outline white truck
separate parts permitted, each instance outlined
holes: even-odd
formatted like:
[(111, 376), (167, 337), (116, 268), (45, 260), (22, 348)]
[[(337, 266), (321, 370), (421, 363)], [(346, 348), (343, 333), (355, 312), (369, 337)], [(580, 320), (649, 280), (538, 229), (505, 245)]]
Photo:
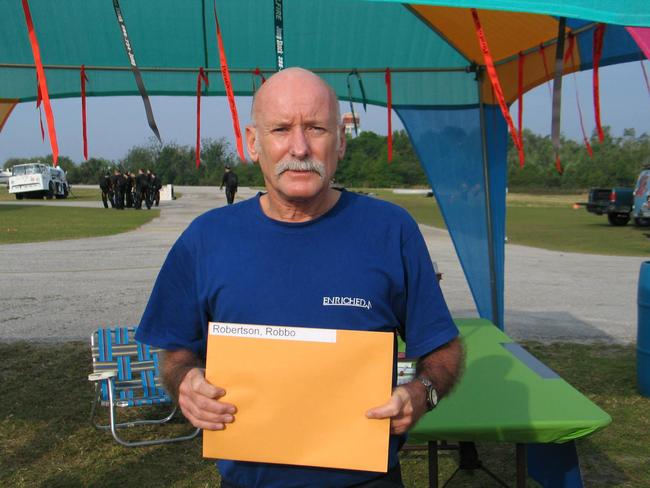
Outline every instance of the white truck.
[(0, 184), (4, 184), (8, 186), (8, 180), (11, 175), (11, 171), (7, 170), (0, 170)]
[(66, 178), (65, 171), (60, 168), (47, 165), (40, 163), (32, 163), (13, 166), (12, 170), (12, 174), (9, 180), (9, 194), (15, 194), (17, 200), (25, 198), (45, 198), (49, 199), (56, 198), (58, 199), (65, 198), (69, 195), (70, 188)]

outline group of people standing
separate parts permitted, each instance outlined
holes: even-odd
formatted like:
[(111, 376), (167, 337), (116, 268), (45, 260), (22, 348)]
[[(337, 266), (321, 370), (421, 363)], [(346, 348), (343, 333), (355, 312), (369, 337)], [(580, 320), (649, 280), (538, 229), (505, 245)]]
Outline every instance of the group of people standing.
[(143, 202), (149, 210), (153, 205), (158, 206), (160, 199), (160, 190), (162, 186), (161, 180), (151, 171), (140, 168), (137, 174), (127, 171), (122, 173), (120, 169), (116, 168), (112, 175), (108, 171), (104, 176), (100, 177), (99, 185), (102, 192), (102, 201), (105, 208), (109, 208), (109, 201), (111, 207), (117, 209), (132, 208), (141, 209)]

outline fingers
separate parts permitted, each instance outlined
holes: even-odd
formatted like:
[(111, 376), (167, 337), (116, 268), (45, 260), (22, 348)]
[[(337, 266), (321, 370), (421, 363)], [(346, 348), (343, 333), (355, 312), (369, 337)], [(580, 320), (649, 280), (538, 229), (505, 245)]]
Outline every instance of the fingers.
[(395, 389), (391, 398), (386, 404), (371, 409), (366, 412), (367, 418), (374, 419), (381, 419), (390, 418), (390, 433), (398, 435), (407, 432), (412, 425), (417, 421), (408, 391), (399, 387)]
[(402, 399), (394, 394), (386, 404), (371, 409), (366, 412), (367, 418), (374, 419), (378, 419), (391, 418), (399, 415), (402, 409)]
[(209, 383), (205, 378), (203, 369), (194, 368), (185, 375), (180, 385), (178, 402), (185, 417), (196, 427), (211, 430), (223, 430), (227, 424), (233, 422), (237, 407), (229, 403), (218, 401), (225, 394), (225, 390)]

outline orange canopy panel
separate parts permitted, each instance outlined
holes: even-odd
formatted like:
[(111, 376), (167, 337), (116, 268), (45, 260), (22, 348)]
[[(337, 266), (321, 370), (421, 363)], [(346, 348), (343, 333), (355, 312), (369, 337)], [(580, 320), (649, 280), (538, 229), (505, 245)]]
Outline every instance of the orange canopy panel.
[(1, 131), (8, 118), (12, 111), (19, 101), (20, 100), (14, 100), (0, 99), (0, 131)]
[[(553, 77), (554, 67), (555, 44), (558, 32), (558, 20), (554, 17), (545, 15), (491, 10), (478, 10), (479, 15), (497, 70), (504, 94), (506, 102), (510, 103), (518, 97), (518, 52), (526, 53), (524, 75), (524, 92)], [(411, 9), (436, 32), (470, 61), (482, 66), (484, 60), (477, 38), (476, 29), (473, 22), (470, 9), (464, 8), (411, 5)], [(491, 85), (487, 83), (483, 85), (483, 99), (494, 104)], [(547, 78), (539, 47), (542, 42), (548, 47), (544, 52), (549, 73)], [(580, 54), (575, 43), (574, 48), (574, 58), (576, 67), (580, 65)], [(569, 63), (564, 69), (564, 73), (575, 71)]]

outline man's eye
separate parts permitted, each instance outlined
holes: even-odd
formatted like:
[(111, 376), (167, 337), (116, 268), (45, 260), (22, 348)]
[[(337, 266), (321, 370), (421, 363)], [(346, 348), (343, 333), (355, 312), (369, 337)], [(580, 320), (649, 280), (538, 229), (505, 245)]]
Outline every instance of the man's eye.
[(274, 133), (283, 133), (288, 131), (288, 128), (284, 127), (273, 128), (272, 131)]
[(309, 130), (315, 133), (321, 134), (322, 133), (326, 132), (326, 128), (318, 126), (312, 126), (308, 128), (310, 129)]

